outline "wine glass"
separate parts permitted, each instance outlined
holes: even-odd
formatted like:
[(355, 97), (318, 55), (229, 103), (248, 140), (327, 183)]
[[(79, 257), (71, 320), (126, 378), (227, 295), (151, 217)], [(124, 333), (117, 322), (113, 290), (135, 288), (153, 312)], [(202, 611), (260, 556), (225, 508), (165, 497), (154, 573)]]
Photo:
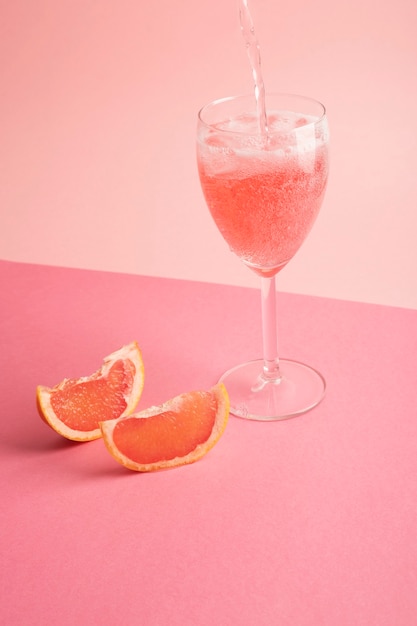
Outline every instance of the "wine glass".
[(321, 103), (306, 97), (288, 94), (270, 94), (266, 96), (267, 114), (261, 117), (254, 95), (235, 96), (214, 101), (203, 107), (198, 114), (197, 141), (197, 158), (200, 181), (206, 202), (217, 227), (231, 249), (261, 280), (263, 358), (238, 365), (227, 371), (220, 379), (226, 385), (230, 398), (232, 414), (242, 417), (257, 420), (274, 420), (290, 418), (310, 410), (320, 402), (325, 392), (325, 381), (321, 374), (307, 365), (291, 360), (279, 359), (277, 349), (275, 276), (295, 254), (308, 234), (318, 214), (324, 195), (328, 174), (328, 128), (325, 108)]

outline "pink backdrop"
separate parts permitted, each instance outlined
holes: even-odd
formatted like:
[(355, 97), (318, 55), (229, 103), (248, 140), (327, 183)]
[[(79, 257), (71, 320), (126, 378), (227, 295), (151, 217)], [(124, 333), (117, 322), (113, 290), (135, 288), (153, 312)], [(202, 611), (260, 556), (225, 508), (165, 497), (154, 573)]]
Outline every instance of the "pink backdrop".
[[(0, 109), (0, 204), (1, 208), (0, 257), (6, 259), (176, 277), (254, 286), (258, 281), (228, 251), (206, 210), (196, 175), (194, 143), (196, 110), (210, 99), (252, 89), (251, 76), (239, 28), (236, 0), (189, 0), (161, 2), (60, 0), (18, 0), (0, 5)], [(417, 58), (417, 4), (411, 0), (332, 2), (328, 0), (281, 2), (274, 0), (253, 0), (250, 4), (261, 44), (265, 82), (268, 89), (303, 93), (321, 99), (328, 107), (332, 140), (331, 179), (322, 212), (305, 246), (278, 279), (282, 290), (417, 308), (417, 276), (416, 215), (417, 185), (415, 152), (417, 96), (415, 70)]]

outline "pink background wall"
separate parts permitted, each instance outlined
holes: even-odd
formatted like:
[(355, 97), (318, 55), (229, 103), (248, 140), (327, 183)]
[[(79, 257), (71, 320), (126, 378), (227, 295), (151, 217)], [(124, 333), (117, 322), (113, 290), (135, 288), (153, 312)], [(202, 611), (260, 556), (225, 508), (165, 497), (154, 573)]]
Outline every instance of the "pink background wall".
[[(255, 286), (258, 281), (228, 250), (210, 219), (199, 187), (195, 162), (195, 126), (197, 109), (209, 99), (252, 90), (251, 74), (239, 28), (236, 0), (163, 0), (145, 3), (131, 0), (17, 0), (1, 3), (0, 12), (0, 208), (0, 258)], [(415, 174), (417, 125), (417, 4), (412, 0), (329, 2), (254, 0), (250, 4), (262, 49), (263, 69), (267, 89), (303, 93), (322, 100), (328, 107), (332, 139), (330, 184), (321, 215), (303, 249), (278, 278), (278, 287), (282, 290), (417, 308), (417, 178)]]

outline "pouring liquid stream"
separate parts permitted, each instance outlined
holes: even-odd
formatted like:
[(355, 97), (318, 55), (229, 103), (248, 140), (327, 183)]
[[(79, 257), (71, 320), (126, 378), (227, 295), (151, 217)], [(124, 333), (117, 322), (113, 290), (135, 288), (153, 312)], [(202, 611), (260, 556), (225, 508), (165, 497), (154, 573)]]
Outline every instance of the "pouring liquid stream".
[(268, 123), (266, 111), (265, 94), (265, 88), (262, 75), (261, 66), (261, 58), (259, 42), (256, 35), (252, 17), (250, 13), (247, 0), (239, 0), (239, 11), (240, 25), (252, 71), (255, 87), (255, 96), (260, 133), (266, 140), (268, 135)]

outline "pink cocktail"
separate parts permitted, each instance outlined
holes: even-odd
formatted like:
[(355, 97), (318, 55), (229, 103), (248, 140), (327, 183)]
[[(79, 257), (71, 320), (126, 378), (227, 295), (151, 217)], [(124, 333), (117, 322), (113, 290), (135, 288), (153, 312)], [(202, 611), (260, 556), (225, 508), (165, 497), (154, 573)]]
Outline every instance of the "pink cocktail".
[(308, 234), (319, 212), (325, 191), (328, 173), (328, 129), (324, 107), (316, 101), (299, 96), (280, 94), (269, 94), (266, 124), (260, 125), (256, 102), (253, 96), (232, 97), (210, 103), (200, 111), (197, 136), (197, 157), (201, 185), (209, 209), (218, 228), (234, 253), (262, 279), (264, 358), (235, 367), (222, 377), (231, 398), (232, 411), (238, 415), (255, 419), (280, 419), (301, 413), (315, 406), (323, 397), (325, 385), (321, 375), (306, 365), (292, 361), (278, 360), (276, 344), (275, 301), (275, 276), (295, 254)]

